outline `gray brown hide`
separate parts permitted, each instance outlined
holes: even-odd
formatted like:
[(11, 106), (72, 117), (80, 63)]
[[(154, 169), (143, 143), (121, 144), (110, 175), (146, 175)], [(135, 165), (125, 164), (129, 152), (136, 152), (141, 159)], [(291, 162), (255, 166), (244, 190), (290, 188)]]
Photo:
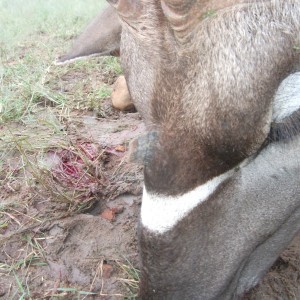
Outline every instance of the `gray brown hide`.
[(117, 14), (115, 10), (110, 6), (108, 6), (99, 14), (96, 17), (88, 26), (82, 34), (77, 38), (69, 52), (59, 57), (56, 62), (58, 64), (64, 64), (75, 60), (92, 56), (102, 56), (109, 55), (118, 56), (120, 49), (121, 25)]
[(281, 82), (289, 75), (299, 70), (300, 22), (300, 0), (185, 0), (109, 0), (118, 13), (121, 24), (121, 60), (130, 93), (135, 105), (145, 121), (149, 134), (134, 143), (136, 149), (133, 156), (144, 162), (145, 188), (149, 193), (175, 197), (188, 192), (231, 169), (231, 176), (203, 203), (199, 205), (171, 229), (163, 234), (148, 230), (141, 221), (139, 228), (139, 238), (142, 270), (140, 292), (140, 299), (168, 299), (172, 300), (195, 299), (236, 299), (255, 286), (300, 229), (300, 155), (299, 112), (278, 121), (274, 116), (274, 96)]

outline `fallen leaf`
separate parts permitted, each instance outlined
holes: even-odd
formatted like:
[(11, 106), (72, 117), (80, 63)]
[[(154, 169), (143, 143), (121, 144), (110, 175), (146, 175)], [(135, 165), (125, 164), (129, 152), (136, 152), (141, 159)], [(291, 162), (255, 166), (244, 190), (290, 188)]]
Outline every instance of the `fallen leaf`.
[(103, 264), (102, 269), (102, 277), (106, 279), (110, 278), (113, 272), (113, 266), (109, 264)]
[(114, 221), (116, 212), (112, 209), (105, 209), (101, 214), (100, 216), (105, 219), (110, 221)]
[(114, 221), (116, 217), (116, 214), (119, 214), (123, 212), (124, 211), (124, 207), (122, 206), (118, 206), (116, 207), (108, 208), (103, 211), (103, 212), (99, 215), (103, 218), (110, 221)]

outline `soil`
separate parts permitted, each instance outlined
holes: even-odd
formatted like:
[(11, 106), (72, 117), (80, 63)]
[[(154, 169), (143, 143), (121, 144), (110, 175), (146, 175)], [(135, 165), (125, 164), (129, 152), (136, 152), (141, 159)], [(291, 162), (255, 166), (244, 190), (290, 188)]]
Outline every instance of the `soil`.
[[(121, 113), (111, 109), (109, 99), (102, 105), (106, 110), (107, 118), (100, 118), (91, 113), (73, 112), (72, 122), (66, 125), (69, 135), (92, 162), (97, 165), (99, 175), (84, 177), (81, 168), (84, 164), (75, 151), (63, 149), (50, 150), (43, 156), (43, 162), (51, 168), (54, 183), (64, 189), (92, 189), (82, 197), (78, 197), (77, 202), (91, 200), (80, 213), (68, 212), (69, 203), (51, 201), (38, 183), (30, 187), (17, 187), (16, 182), (8, 184), (1, 194), (1, 205), (11, 205), (22, 201), (31, 205), (22, 210), (18, 209), (9, 215), (15, 220), (6, 228), (1, 230), (0, 267), (0, 299), (20, 299), (20, 287), (15, 286), (16, 277), (21, 277), (23, 288), (27, 285), (30, 289), (30, 296), (26, 299), (53, 299), (57, 297), (65, 299), (133, 299), (137, 289), (130, 288), (135, 279), (130, 273), (138, 272), (138, 254), (136, 236), (136, 229), (141, 201), (143, 179), (142, 166), (126, 162), (129, 141), (143, 132), (144, 127), (137, 113)], [(28, 242), (38, 242), (41, 248), (41, 256), (30, 261), (26, 260), (32, 254), (28, 250)], [(29, 227), (17, 225), (26, 223), (26, 218), (35, 218), (31, 216), (50, 216), (40, 225), (36, 224)], [(1, 265), (14, 265), (23, 264), (8, 272), (2, 272)], [(80, 188), (74, 186), (74, 178), (80, 177)], [(93, 292), (97, 295), (87, 295)], [(23, 200), (31, 198), (28, 202)], [(37, 259), (37, 263), (32, 262)]]

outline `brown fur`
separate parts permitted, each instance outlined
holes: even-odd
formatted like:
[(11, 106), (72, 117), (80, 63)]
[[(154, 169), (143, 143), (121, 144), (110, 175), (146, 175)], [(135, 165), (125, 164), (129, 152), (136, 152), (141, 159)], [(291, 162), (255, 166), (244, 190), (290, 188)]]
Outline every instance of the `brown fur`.
[(296, 1), (256, 1), (222, 9), (211, 16), (200, 20), (190, 30), (191, 39), (183, 44), (179, 43), (164, 16), (159, 4), (153, 1), (145, 1), (141, 17), (143, 22), (134, 21), (133, 26), (123, 26), (122, 60), (130, 91), (137, 108), (142, 114), (150, 129), (159, 133), (152, 164), (145, 171), (146, 185), (152, 190), (161, 193), (173, 194), (183, 193), (219, 174), (233, 167), (260, 148), (269, 133), (271, 125), (271, 102), (280, 83), (299, 63), (299, 53), (294, 46), (300, 43), (299, 32), (299, 5), (295, 6)]

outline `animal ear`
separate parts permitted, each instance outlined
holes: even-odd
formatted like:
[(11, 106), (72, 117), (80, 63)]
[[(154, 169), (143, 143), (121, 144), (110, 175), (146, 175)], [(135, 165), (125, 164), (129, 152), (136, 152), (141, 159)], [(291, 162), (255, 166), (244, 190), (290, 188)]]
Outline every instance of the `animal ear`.
[(111, 4), (118, 12), (120, 16), (127, 19), (134, 18), (135, 18), (141, 14), (142, 9), (142, 5), (140, 0), (107, 0), (107, 2)]
[(188, 38), (189, 34), (193, 29), (195, 24), (199, 21), (200, 17), (199, 16), (199, 9), (197, 9), (198, 3), (200, 1), (191, 0), (187, 1), (177, 0), (161, 0), (161, 5), (163, 12), (165, 16), (169, 22), (170, 26), (174, 32), (175, 36), (179, 42), (184, 42)]
[(108, 5), (87, 27), (79, 37), (77, 38), (69, 52), (61, 56), (56, 60), (55, 64), (63, 64), (71, 62), (78, 59), (86, 58), (92, 56), (101, 56), (110, 55), (117, 56), (119, 52), (120, 47), (121, 33), (121, 23), (119, 17), (114, 8)]

